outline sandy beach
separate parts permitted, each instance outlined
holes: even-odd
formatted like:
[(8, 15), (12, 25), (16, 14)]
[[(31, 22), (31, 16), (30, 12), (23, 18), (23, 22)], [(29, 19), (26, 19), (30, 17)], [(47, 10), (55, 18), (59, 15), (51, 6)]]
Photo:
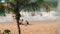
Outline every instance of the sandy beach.
[[(31, 24), (29, 25), (20, 25), (21, 34), (56, 34), (56, 30), (57, 22), (55, 21), (33, 21), (29, 23)], [(2, 33), (3, 31), (4, 30), (8, 29), (11, 30), (11, 34), (18, 34), (17, 24), (14, 20), (14, 22), (8, 22), (0, 23), (0, 29)]]

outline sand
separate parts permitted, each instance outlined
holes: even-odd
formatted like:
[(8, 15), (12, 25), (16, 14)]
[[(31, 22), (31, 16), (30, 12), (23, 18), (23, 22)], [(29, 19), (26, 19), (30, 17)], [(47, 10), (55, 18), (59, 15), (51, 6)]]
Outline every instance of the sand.
[[(57, 22), (55, 21), (33, 21), (29, 23), (31, 24), (29, 25), (20, 25), (21, 34), (56, 34), (56, 30)], [(2, 34), (3, 30), (9, 29), (10, 31), (11, 29), (11, 34), (18, 34), (17, 24), (14, 20), (14, 22), (8, 22), (0, 23), (0, 29)]]

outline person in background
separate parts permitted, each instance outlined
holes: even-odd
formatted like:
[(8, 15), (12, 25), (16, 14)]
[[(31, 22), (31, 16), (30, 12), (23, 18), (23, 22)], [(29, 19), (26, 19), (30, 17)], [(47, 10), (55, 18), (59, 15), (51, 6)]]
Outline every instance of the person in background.
[(29, 22), (26, 20), (27, 25), (29, 25)]

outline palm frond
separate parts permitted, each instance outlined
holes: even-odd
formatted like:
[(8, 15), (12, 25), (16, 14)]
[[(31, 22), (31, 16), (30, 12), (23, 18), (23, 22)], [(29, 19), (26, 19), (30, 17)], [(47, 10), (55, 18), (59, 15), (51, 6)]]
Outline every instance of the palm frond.
[(25, 9), (29, 11), (38, 11), (39, 10), (40, 12), (40, 8), (46, 7), (45, 8), (47, 13), (48, 12), (51, 10), (52, 10), (52, 8), (53, 4), (45, 2), (34, 2), (36, 3), (31, 3), (25, 6)]
[(50, 12), (48, 11), (52, 10), (53, 4), (45, 2), (37, 2), (38, 6), (43, 7), (47, 8), (46, 9), (46, 12)]
[(36, 3), (31, 3), (27, 5), (25, 5), (24, 9), (30, 11), (36, 11), (40, 8), (39, 7)]

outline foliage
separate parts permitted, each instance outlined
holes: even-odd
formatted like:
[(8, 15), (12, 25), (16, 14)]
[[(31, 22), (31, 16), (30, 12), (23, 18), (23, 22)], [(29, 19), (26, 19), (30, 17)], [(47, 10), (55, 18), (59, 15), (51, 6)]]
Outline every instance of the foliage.
[(9, 30), (4, 30), (2, 33), (0, 29), (0, 34), (11, 34), (11, 31)]
[(35, 2), (44, 2), (44, 0), (38, 0)]
[(51, 10), (52, 10), (52, 8), (53, 4), (45, 2), (34, 2), (36, 3), (31, 3), (27, 5), (26, 5), (24, 9), (30, 11), (40, 11), (40, 7), (41, 8), (45, 7), (47, 13), (48, 12)]
[(30, 11), (36, 11), (40, 8), (39, 7), (36, 3), (32, 3), (25, 5), (24, 9)]
[(3, 15), (5, 15), (5, 10), (4, 6), (0, 3), (0, 13), (1, 17)]
[[(29, 4), (29, 0), (19, 0), (18, 4), (16, 1), (10, 2), (8, 2), (8, 6), (7, 7), (9, 8), (6, 8), (10, 11), (14, 11), (14, 12), (18, 9), (16, 9), (17, 7), (20, 12), (24, 7), (26, 4)], [(16, 5), (16, 3), (17, 3), (17, 4)]]
[[(33, 2), (29, 3), (30, 0), (23, 0), (19, 1), (18, 5), (20, 6), (18, 7), (21, 12), (22, 8), (24, 11), (28, 11), (26, 10), (31, 11), (40, 11), (41, 6), (42, 7), (45, 7), (47, 12), (50, 12), (48, 11), (52, 10), (52, 8), (53, 4), (51, 3), (44, 2), (43, 0), (36, 0), (36, 2)], [(8, 6), (7, 7), (9, 8), (6, 8), (10, 11), (8, 12), (12, 11), (15, 12), (17, 7), (16, 2), (17, 1), (12, 1), (14, 2), (8, 2)]]
[(11, 34), (10, 31), (11, 30), (4, 30), (3, 34)]

